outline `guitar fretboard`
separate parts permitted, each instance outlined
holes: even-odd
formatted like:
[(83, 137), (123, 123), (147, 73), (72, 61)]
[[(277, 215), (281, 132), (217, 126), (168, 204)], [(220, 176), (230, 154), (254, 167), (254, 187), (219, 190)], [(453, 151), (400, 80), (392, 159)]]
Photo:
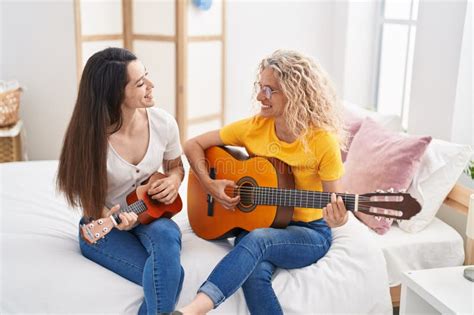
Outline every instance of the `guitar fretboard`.
[[(320, 208), (324, 207), (331, 202), (331, 192), (322, 192), (302, 190), (285, 189), (266, 187), (253, 187), (251, 191), (240, 192), (242, 194), (252, 194), (254, 203), (260, 205), (275, 205), (296, 207), (303, 208)], [(355, 209), (356, 195), (352, 194), (345, 194), (337, 193), (336, 195), (342, 198), (347, 210), (353, 211)]]
[(124, 213), (129, 212), (133, 212), (137, 214), (139, 214), (147, 210), (147, 208), (143, 200), (137, 200), (137, 201), (129, 205), (125, 208), (124, 209), (120, 209), (120, 212)]

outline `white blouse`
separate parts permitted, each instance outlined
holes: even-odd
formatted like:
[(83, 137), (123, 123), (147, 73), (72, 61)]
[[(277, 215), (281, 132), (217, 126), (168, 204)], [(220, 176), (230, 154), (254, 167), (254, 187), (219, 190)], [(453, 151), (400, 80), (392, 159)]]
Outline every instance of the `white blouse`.
[(172, 160), (178, 158), (182, 153), (179, 137), (179, 130), (175, 119), (168, 112), (156, 107), (146, 108), (147, 112), (149, 131), (149, 141), (146, 153), (142, 160), (136, 165), (131, 164), (122, 158), (115, 150), (109, 142), (107, 156), (107, 172), (108, 186), (106, 200), (106, 205), (109, 209), (119, 203), (122, 210), (127, 206), (126, 199), (127, 195), (155, 172), (159, 170), (162, 165), (163, 160)]

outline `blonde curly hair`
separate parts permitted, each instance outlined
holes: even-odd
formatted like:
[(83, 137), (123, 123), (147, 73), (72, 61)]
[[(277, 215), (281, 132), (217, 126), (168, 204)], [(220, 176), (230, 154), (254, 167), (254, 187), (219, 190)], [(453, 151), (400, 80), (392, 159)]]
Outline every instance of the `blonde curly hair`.
[(273, 69), (273, 73), (279, 81), (282, 91), (288, 100), (283, 114), (288, 127), (293, 132), (295, 136), (300, 137), (306, 149), (308, 144), (307, 137), (312, 129), (316, 128), (320, 128), (335, 134), (338, 139), (341, 149), (346, 150), (347, 133), (343, 125), (342, 114), (342, 110), (334, 89), (326, 73), (319, 65), (309, 58), (298, 52), (285, 50), (277, 50), (270, 56), (262, 60), (258, 67), (257, 82), (260, 80), (260, 75), (263, 70), (267, 68)]

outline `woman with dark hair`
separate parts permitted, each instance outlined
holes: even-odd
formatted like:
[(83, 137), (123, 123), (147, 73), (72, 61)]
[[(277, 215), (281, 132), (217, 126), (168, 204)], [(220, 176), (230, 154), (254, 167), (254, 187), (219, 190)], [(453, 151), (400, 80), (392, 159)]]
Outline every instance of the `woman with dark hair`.
[[(155, 108), (152, 92), (154, 85), (147, 77), (147, 71), (135, 55), (125, 49), (117, 48), (108, 48), (94, 54), (86, 63), (81, 79), (76, 104), (65, 137), (59, 163), (58, 178), (58, 189), (64, 193), (69, 204), (84, 209), (81, 224), (89, 220), (110, 216), (127, 205), (126, 196), (161, 167), (167, 176), (152, 183), (148, 193), (154, 199), (169, 205), (178, 197), (178, 189), (184, 176), (184, 170), (182, 166), (178, 127), (173, 117), (161, 109)], [(146, 225), (139, 225), (135, 212), (119, 213), (121, 223), (104, 238), (91, 245), (80, 236), (79, 242), (82, 255), (135, 283), (143, 286), (145, 299), (139, 310), (139, 314), (153, 314), (173, 311), (183, 283), (184, 271), (180, 262), (181, 234), (177, 225), (170, 219), (161, 218)]]

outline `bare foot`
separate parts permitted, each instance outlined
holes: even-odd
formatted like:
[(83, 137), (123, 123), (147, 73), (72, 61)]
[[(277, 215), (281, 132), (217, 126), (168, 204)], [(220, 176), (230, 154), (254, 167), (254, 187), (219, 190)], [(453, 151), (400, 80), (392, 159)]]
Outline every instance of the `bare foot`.
[(195, 298), (192, 302), (181, 309), (179, 311), (183, 313), (183, 315), (201, 315), (206, 314), (211, 310), (214, 308), (214, 304), (212, 300), (205, 294), (201, 292), (197, 294)]

